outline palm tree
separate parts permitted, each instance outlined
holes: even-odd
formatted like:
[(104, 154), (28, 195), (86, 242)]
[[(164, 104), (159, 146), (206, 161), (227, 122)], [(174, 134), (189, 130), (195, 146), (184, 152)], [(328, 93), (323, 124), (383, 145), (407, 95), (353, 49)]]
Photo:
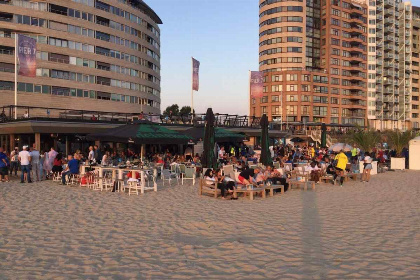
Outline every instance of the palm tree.
[(376, 131), (371, 129), (371, 130), (364, 131), (366, 130), (359, 130), (349, 134), (347, 141), (351, 144), (356, 145), (362, 150), (366, 152), (371, 152), (376, 145), (381, 142), (381, 135)]
[(402, 152), (404, 148), (408, 148), (409, 142), (415, 135), (412, 130), (408, 130), (403, 132), (399, 130), (390, 130), (386, 132), (386, 138), (388, 143), (390, 147), (396, 151), (397, 158), (402, 156)]

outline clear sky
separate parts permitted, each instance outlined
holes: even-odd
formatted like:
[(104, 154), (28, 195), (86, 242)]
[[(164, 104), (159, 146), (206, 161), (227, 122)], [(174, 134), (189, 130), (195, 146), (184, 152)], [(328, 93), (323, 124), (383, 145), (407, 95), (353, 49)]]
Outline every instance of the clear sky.
[(163, 22), (161, 26), (161, 61), (162, 91), (161, 95), (162, 103), (161, 108), (162, 112), (168, 105), (176, 103), (182, 106), (191, 105), (191, 55), (201, 62), (200, 71), (200, 90), (194, 93), (194, 107), (197, 113), (204, 113), (208, 107), (213, 107), (213, 112), (248, 115), (249, 70), (258, 70), (258, 0), (144, 0), (161, 18)]

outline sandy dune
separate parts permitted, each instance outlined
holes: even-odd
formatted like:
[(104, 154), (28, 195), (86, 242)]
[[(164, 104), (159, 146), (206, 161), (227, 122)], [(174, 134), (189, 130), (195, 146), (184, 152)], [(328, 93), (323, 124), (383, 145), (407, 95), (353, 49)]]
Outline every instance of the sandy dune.
[(137, 197), (120, 194), (95, 192), (77, 187), (65, 187), (49, 182), (22, 185), (0, 183), (0, 279), (418, 279), (420, 272), (420, 172), (388, 172), (374, 177), (371, 183), (349, 182), (343, 187), (322, 184), (314, 191), (293, 190), (268, 199), (228, 201), (198, 196), (196, 186), (175, 186)]

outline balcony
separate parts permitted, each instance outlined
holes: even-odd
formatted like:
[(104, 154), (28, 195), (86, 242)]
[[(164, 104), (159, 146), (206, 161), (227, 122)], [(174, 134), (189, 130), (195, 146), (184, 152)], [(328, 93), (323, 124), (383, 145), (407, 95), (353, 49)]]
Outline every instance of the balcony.
[(384, 0), (384, 3), (383, 1), (385, 8), (389, 7), (393, 7), (395, 2), (396, 1), (388, 0)]
[(384, 34), (394, 33), (395, 31), (394, 27), (390, 26), (389, 26), (387, 27), (386, 27), (384, 31), (386, 33)]
[(385, 19), (384, 23), (387, 27), (387, 25), (391, 25), (395, 23), (395, 20), (393, 18), (389, 17), (386, 16)]

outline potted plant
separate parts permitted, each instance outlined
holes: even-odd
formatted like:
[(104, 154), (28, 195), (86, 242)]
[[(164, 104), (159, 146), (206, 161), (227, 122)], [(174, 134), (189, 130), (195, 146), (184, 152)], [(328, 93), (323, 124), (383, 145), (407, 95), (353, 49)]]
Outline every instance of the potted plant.
[[(381, 144), (381, 135), (376, 131), (372, 129), (366, 130), (365, 130), (360, 129), (348, 135), (347, 141), (351, 144), (355, 145), (365, 152), (371, 152), (380, 142)], [(372, 162), (373, 166), (372, 175), (377, 174), (377, 162)], [(363, 161), (361, 161), (359, 166), (360, 170), (363, 170)]]
[(391, 149), (395, 150), (396, 154), (396, 157), (391, 157), (391, 169), (396, 170), (404, 170), (405, 168), (405, 162), (406, 160), (403, 154), (403, 150), (404, 148), (408, 148), (409, 142), (412, 138), (414, 133), (410, 130), (408, 130), (403, 132), (399, 130), (393, 130), (391, 131), (387, 131), (386, 134), (386, 138), (389, 145)]
[(350, 144), (356, 145), (362, 150), (365, 152), (371, 152), (377, 145), (377, 144), (381, 142), (381, 137), (379, 133), (376, 131), (371, 129), (369, 130), (359, 130), (354, 132), (349, 135), (348, 139), (347, 139)]

